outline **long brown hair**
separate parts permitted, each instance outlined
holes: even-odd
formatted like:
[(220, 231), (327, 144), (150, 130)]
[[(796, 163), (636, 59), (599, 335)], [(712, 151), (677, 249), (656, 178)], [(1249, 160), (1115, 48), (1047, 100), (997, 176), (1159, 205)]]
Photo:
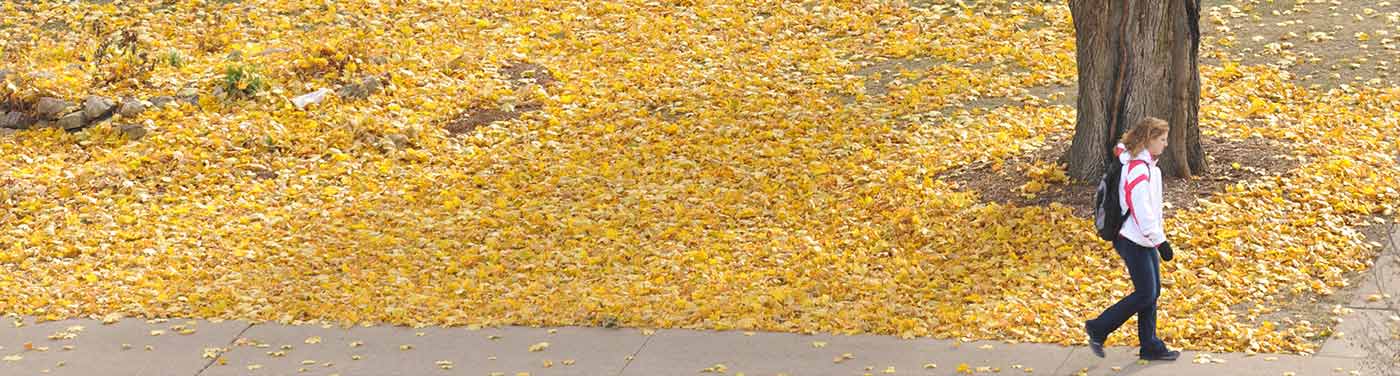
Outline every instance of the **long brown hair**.
[(1141, 152), (1147, 145), (1149, 141), (1169, 132), (1169, 124), (1164, 120), (1153, 117), (1146, 117), (1138, 122), (1132, 129), (1123, 135), (1120, 141), (1127, 149), (1131, 156), (1135, 156)]

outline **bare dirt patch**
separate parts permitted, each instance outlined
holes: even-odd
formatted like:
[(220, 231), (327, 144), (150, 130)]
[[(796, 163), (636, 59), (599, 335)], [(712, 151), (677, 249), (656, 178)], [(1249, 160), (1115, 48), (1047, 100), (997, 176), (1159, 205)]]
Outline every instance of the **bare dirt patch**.
[(514, 62), (502, 68), (502, 73), (506, 75), (511, 82), (517, 85), (532, 83), (547, 87), (551, 85), (557, 81), (552, 72), (546, 68), (540, 65), (528, 62)]
[[(478, 127), (496, 122), (517, 119), (525, 113), (537, 111), (543, 108), (539, 102), (527, 102), (505, 108), (484, 106), (478, 106), (470, 108), (454, 116), (443, 127), (454, 135), (474, 132)], [(557, 80), (552, 72), (545, 67), (534, 63), (516, 61), (502, 67), (500, 71), (514, 88), (531, 85), (538, 85), (547, 89), (556, 84)]]
[(520, 117), (523, 113), (537, 111), (542, 107), (536, 103), (528, 103), (516, 107), (510, 111), (494, 108), (474, 108), (460, 114), (453, 120), (447, 123), (444, 128), (453, 134), (471, 133), (481, 126), (490, 124), (499, 121), (513, 120)]
[(1344, 84), (1355, 86), (1363, 84), (1386, 87), (1400, 85), (1400, 6), (1400, 1), (1309, 1), (1283, 0), (1250, 2), (1226, 0), (1207, 0), (1202, 3), (1202, 64), (1217, 65), (1220, 60), (1211, 56), (1207, 50), (1218, 50), (1248, 65), (1274, 65), (1295, 74), (1300, 85), (1307, 87), (1334, 88)]

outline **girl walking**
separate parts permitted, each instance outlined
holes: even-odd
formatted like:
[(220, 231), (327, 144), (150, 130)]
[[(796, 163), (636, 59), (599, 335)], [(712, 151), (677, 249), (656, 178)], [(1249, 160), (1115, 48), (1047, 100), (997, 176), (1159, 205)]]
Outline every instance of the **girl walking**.
[(1115, 151), (1124, 168), (1118, 183), (1120, 205), (1124, 208), (1127, 216), (1117, 238), (1113, 243), (1115, 249), (1126, 265), (1134, 288), (1133, 292), (1105, 310), (1097, 318), (1084, 322), (1091, 349), (1098, 357), (1104, 357), (1103, 345), (1108, 336), (1122, 325), (1133, 315), (1137, 316), (1140, 358), (1147, 360), (1176, 360), (1181, 353), (1169, 349), (1156, 334), (1156, 320), (1157, 302), (1161, 286), (1159, 254), (1162, 260), (1171, 261), (1173, 251), (1165, 236), (1162, 217), (1162, 180), (1156, 159), (1167, 147), (1168, 124), (1161, 119), (1149, 117), (1144, 119), (1123, 136)]

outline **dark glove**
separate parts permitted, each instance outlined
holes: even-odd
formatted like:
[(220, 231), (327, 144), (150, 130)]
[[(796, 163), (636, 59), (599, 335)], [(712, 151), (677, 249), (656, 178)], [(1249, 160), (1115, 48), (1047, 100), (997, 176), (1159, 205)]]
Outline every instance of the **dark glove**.
[(1164, 242), (1157, 248), (1161, 255), (1162, 260), (1167, 261), (1171, 261), (1174, 256), (1174, 252), (1169, 242)]

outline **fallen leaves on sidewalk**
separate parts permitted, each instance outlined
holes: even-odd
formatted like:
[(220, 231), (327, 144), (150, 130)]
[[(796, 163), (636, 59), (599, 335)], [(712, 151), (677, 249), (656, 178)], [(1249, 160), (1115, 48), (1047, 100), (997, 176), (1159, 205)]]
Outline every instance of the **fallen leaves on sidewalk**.
[(833, 363), (841, 363), (847, 360), (855, 359), (854, 355), (850, 353), (844, 353), (838, 356), (837, 356), (833, 359)]
[(1221, 364), (1227, 362), (1223, 359), (1217, 358), (1211, 354), (1207, 353), (1197, 353), (1191, 363), (1200, 364)]
[(65, 340), (72, 339), (76, 338), (78, 334), (84, 330), (84, 326), (76, 325), (74, 326), (70, 326), (64, 329), (54, 333), (48, 336), (48, 339), (53, 340)]

